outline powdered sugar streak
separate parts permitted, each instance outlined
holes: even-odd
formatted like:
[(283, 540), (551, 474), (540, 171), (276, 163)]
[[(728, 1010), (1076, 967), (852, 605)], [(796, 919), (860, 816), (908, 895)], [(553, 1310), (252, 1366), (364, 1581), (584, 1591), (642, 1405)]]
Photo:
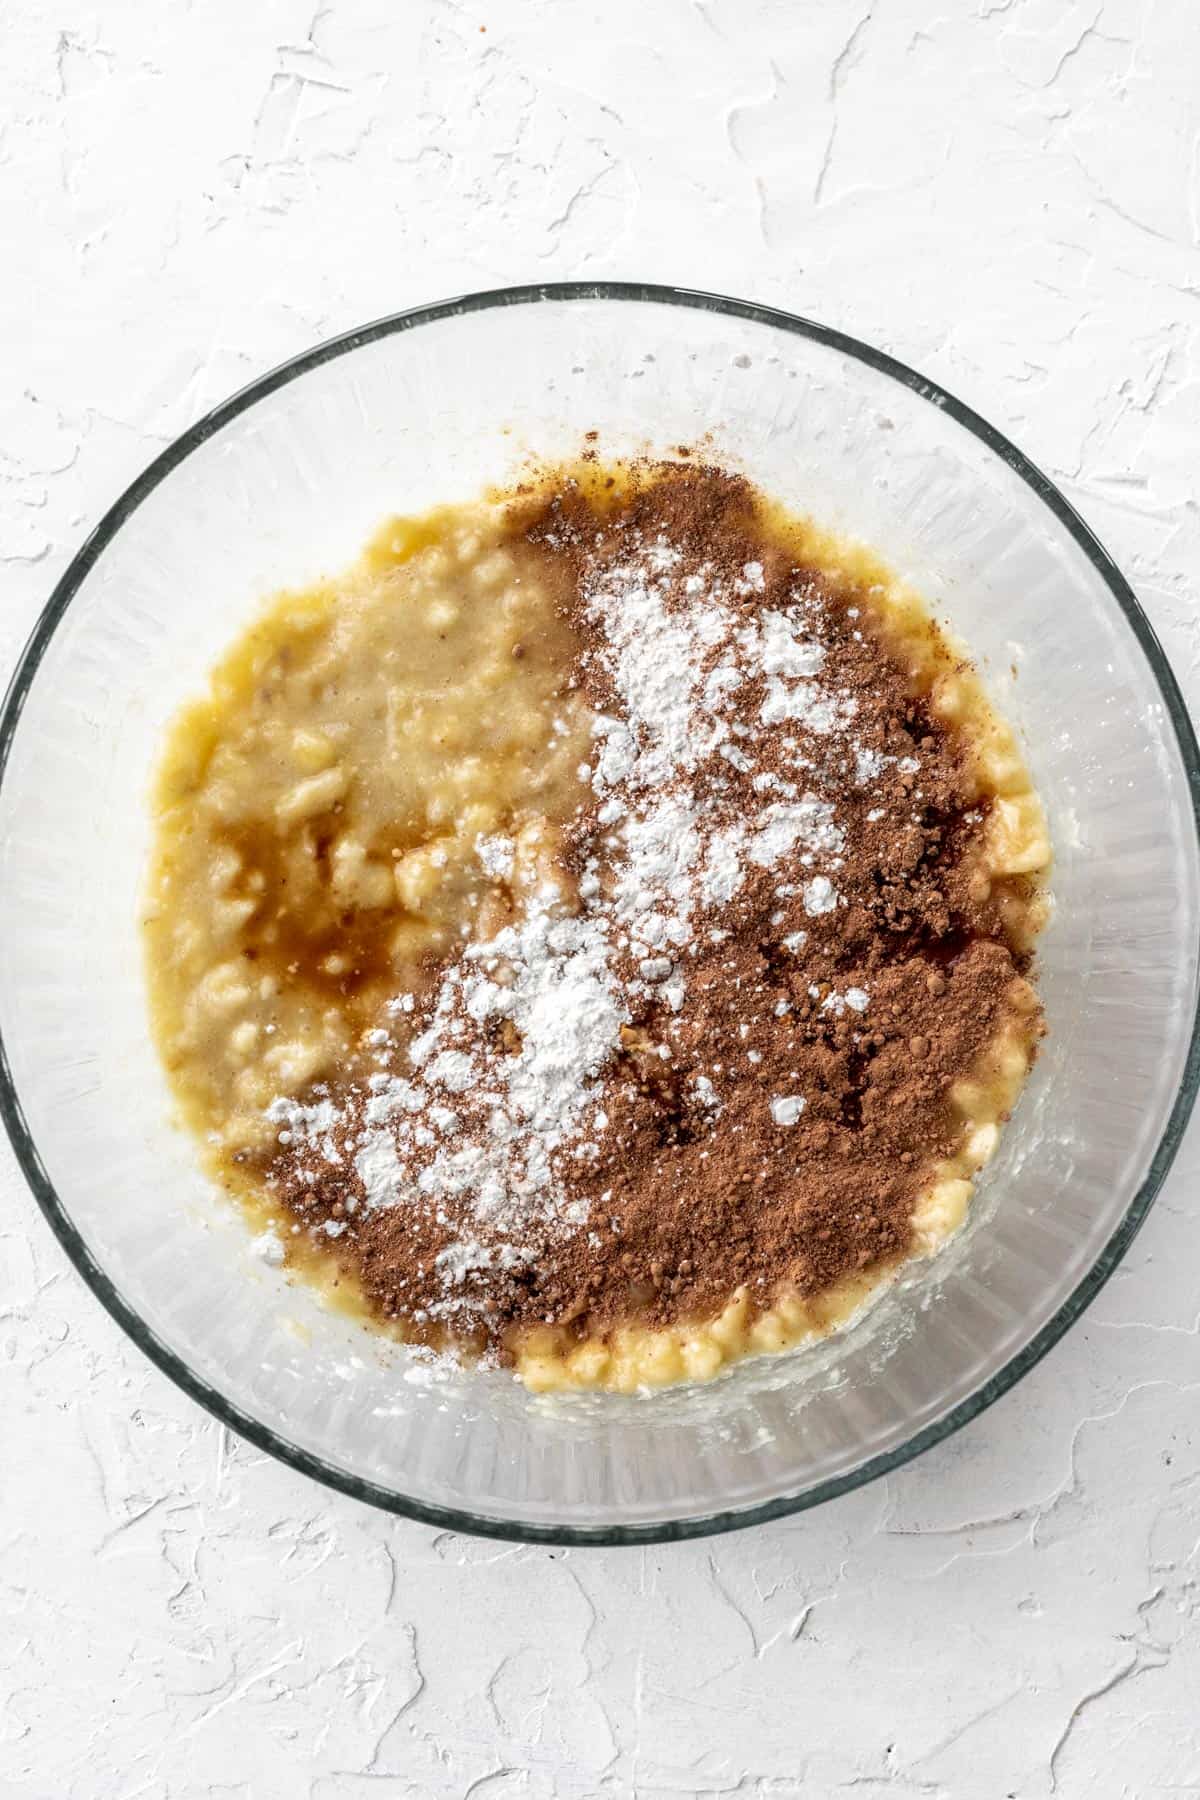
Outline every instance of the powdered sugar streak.
[[(392, 1070), (372, 1076), (357, 1111), (322, 1094), (304, 1103), (283, 1096), (269, 1109), (282, 1141), (317, 1159), (351, 1161), (364, 1208), (431, 1207), (450, 1235), (436, 1259), (447, 1317), (469, 1308), (472, 1277), (488, 1269), (520, 1267), (554, 1234), (586, 1230), (589, 1208), (572, 1194), (571, 1167), (599, 1156), (607, 1121), (604, 1076), (622, 1052), (624, 1033), (653, 1003), (678, 1016), (687, 1007), (688, 961), (700, 931), (719, 939), (721, 911), (735, 901), (751, 870), (787, 869), (812, 917), (838, 907), (836, 876), (846, 839), (834, 805), (811, 790), (799, 739), (781, 735), (789, 725), (819, 740), (844, 736), (853, 725), (856, 701), (821, 681), (826, 659), (818, 609), (804, 590), (749, 622), (733, 600), (765, 590), (762, 565), (748, 561), (732, 578), (707, 565), (686, 567), (679, 547), (662, 537), (631, 540), (627, 559), (595, 568), (584, 580), (580, 602), (592, 637), (584, 657), (591, 682), (612, 696), (594, 718), (591, 753), (579, 771), (594, 796), (596, 822), (580, 871), (516, 891), (514, 838), (499, 833), (476, 840), (480, 870), (518, 902), (515, 921), (454, 957), (426, 997), (396, 996), (387, 1021), (414, 1027), (407, 1044), (392, 1037)], [(693, 1093), (719, 1131), (723, 1095), (717, 1075), (696, 1077)], [(733, 771), (749, 777), (753, 801), (732, 815), (718, 804)], [(805, 1096), (788, 1094), (771, 1101), (771, 1117), (784, 1130), (803, 1114)], [(773, 766), (759, 770), (756, 746), (770, 735)], [(849, 989), (838, 1004), (861, 1011), (867, 995)], [(868, 753), (861, 753), (860, 780), (877, 772)], [(801, 955), (805, 933), (792, 933), (786, 949)], [(750, 683), (760, 698), (749, 712), (743, 699)]]

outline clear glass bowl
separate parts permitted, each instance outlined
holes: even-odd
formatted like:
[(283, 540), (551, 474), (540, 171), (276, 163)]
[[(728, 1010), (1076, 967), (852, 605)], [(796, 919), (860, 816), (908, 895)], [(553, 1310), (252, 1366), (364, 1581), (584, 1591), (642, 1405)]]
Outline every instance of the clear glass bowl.
[[(1176, 1149), (1197, 1085), (1197, 747), (1174, 678), (1126, 582), (1062, 496), (998, 433), (946, 393), (875, 350), (798, 318), (701, 293), (619, 285), (569, 285), (480, 294), (388, 319), (323, 346), (260, 380), (197, 424), (132, 485), (80, 551), (56, 590), (19, 667), (0, 724), (0, 1106), (25, 1173), (61, 1242), (104, 1304), (162, 1369), (232, 1428), (309, 1474), (383, 1507), (470, 1531), (571, 1542), (632, 1542), (712, 1532), (808, 1506), (894, 1467), (980, 1411), (1046, 1352), (1106, 1280), (1143, 1218)], [(850, 1331), (817, 1348), (744, 1364), (711, 1385), (648, 1396), (532, 1399), (507, 1376), (468, 1371), (438, 1377), (249, 1257), (247, 1229), (212, 1196), (178, 1130), (146, 1027), (136, 907), (147, 847), (147, 784), (165, 723), (268, 591), (347, 563), (383, 515), (472, 494), (514, 471), (523, 453), (572, 453), (590, 428), (613, 450), (703, 443), (784, 500), (871, 544), (917, 585), (977, 655), (1002, 709), (1020, 726), (1056, 839), (1056, 915), (1043, 943), (1041, 977), (1051, 1034), (962, 1233), (934, 1264), (912, 1271)]]

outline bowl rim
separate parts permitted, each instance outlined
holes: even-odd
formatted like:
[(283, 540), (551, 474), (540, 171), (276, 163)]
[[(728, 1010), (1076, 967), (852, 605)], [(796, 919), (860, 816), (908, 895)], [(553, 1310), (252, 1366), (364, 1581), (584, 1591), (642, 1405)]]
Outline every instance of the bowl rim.
[[(22, 1174), (65, 1253), (108, 1313), (161, 1371), (220, 1422), (290, 1467), (352, 1498), (425, 1524), (503, 1540), (569, 1546), (633, 1546), (720, 1534), (798, 1513), (890, 1473), (980, 1415), (1035, 1366), (1089, 1305), (1119, 1264), (1150, 1209), (1179, 1148), (1200, 1084), (1200, 995), (1194, 995), (1191, 1031), (1179, 1087), (1147, 1173), (1120, 1222), (1090, 1268), (1048, 1321), (988, 1381), (897, 1447), (870, 1458), (848, 1473), (748, 1507), (686, 1518), (600, 1527), (542, 1524), (429, 1504), (340, 1469), (245, 1413), (190, 1368), (129, 1305), (90, 1252), (45, 1170), (19, 1099), (0, 1019), (0, 1112)], [(1189, 786), (1197, 851), (1200, 855), (1200, 748), (1182, 693), (1152, 626), (1118, 566), (1058, 487), (1001, 432), (949, 391), (899, 360), (850, 334), (775, 307), (696, 289), (630, 281), (571, 281), (515, 285), (473, 292), (405, 309), (328, 339), (269, 370), (198, 419), (145, 467), (93, 528), (60, 577), (18, 659), (0, 710), (0, 790), (24, 705), (48, 645), (92, 566), (142, 502), (184, 459), (244, 411), (298, 377), (363, 346), (402, 331), (491, 309), (548, 302), (615, 301), (682, 307), (743, 320), (800, 336), (865, 364), (950, 416), (1008, 466), (1040, 499), (1104, 581), (1146, 658), (1170, 720)]]

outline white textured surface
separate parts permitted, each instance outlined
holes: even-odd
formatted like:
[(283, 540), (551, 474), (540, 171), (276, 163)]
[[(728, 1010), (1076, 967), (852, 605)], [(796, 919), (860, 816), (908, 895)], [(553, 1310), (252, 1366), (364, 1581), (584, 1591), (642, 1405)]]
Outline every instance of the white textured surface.
[[(0, 288), (0, 660), (6, 669), (82, 533), (155, 450), (230, 389), (320, 337), (405, 304), (511, 280), (607, 274), (714, 287), (802, 310), (880, 343), (971, 400), (1062, 482), (1132, 577), (1194, 704), (1200, 702), (1200, 520), (1194, 491), (1200, 400), (1200, 12), (1165, 0), (949, 0), (613, 0), (603, 9), (533, 0), (335, 0), (335, 4), (108, 0), (101, 10), (13, 0), (0, 67), (0, 188), (7, 270)], [(519, 1549), (429, 1532), (330, 1495), (231, 1439), (139, 1358), (70, 1271), (3, 1152), (0, 1269), (0, 1793), (45, 1800), (476, 1800), (880, 1795), (956, 1800), (1200, 1796), (1200, 1153), (1194, 1133), (1123, 1270), (1064, 1344), (985, 1418), (891, 1480), (791, 1522), (692, 1546), (627, 1553)]]

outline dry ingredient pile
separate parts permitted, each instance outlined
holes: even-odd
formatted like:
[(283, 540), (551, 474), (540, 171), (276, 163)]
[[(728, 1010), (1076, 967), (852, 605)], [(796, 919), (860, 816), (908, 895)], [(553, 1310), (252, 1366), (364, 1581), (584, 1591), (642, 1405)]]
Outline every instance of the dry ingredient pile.
[(657, 464), (612, 496), (599, 478), (540, 487), (510, 502), (512, 541), (553, 587), (579, 647), (561, 690), (587, 702), (595, 720), (576, 813), (561, 829), (515, 819), (511, 835), (480, 836), (474, 850), (492, 889), (488, 929), (393, 999), (365, 1040), (361, 1074), (273, 1102), (278, 1144), (261, 1165), (280, 1219), (328, 1252), (376, 1311), (421, 1341), (464, 1344), (504, 1361), (527, 1328), (551, 1323), (590, 1337), (632, 1320), (649, 1326), (714, 1317), (740, 1287), (759, 1310), (787, 1287), (809, 1297), (907, 1252), (914, 1204), (936, 1164), (960, 1148), (964, 1127), (946, 1097), (1004, 1025), (1027, 957), (1006, 932), (1005, 883), (979, 878), (986, 814), (963, 738), (931, 718), (860, 588), (799, 564), (746, 483), (715, 469)]

